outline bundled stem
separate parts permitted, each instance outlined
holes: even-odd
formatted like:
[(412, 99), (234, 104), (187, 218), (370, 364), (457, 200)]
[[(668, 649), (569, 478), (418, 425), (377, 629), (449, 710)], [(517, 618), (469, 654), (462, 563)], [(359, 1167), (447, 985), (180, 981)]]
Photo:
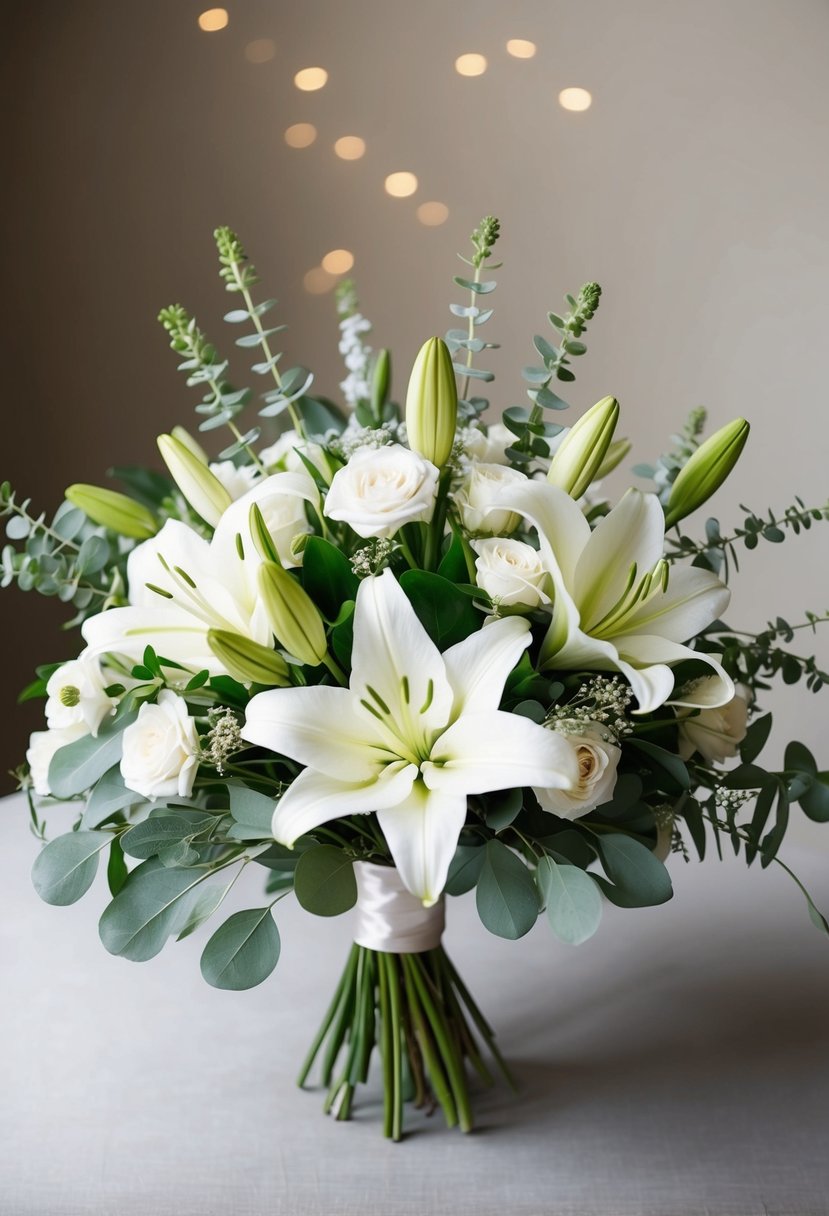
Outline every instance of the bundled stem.
[(353, 946), (331, 1003), (300, 1072), (297, 1083), (304, 1087), (317, 1056), (321, 1057), (320, 1078), (328, 1090), (323, 1109), (341, 1120), (350, 1118), (356, 1085), (367, 1081), (373, 1048), (378, 1047), (382, 1067), (384, 1102), (384, 1135), (397, 1142), (402, 1138), (404, 1101), (409, 1100), (430, 1112), (440, 1105), (447, 1125), (470, 1131), (473, 1125), (466, 1065), (468, 1060), (485, 1084), (492, 1085), (493, 1077), (483, 1060), (476, 1033), (512, 1087), (514, 1082), (494, 1042), (494, 1034), (441, 946), (424, 953), (396, 955)]

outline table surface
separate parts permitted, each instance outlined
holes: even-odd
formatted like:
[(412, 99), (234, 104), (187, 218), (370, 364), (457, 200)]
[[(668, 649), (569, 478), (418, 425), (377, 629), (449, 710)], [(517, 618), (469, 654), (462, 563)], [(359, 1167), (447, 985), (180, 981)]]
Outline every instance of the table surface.
[[(779, 869), (746, 871), (742, 860), (673, 865), (676, 898), (662, 908), (628, 911), (608, 907), (597, 937), (576, 950), (556, 942), (542, 919), (522, 942), (504, 942), (485, 933), (469, 897), (450, 901), (447, 946), (495, 1028), (522, 1085), (517, 1099), (501, 1086), (477, 1096), (478, 1128), (466, 1137), (416, 1113), (402, 1144), (382, 1140), (378, 1088), (370, 1086), (347, 1125), (322, 1116), (320, 1093), (298, 1091), (293, 1078), (339, 975), (349, 940), (349, 917), (328, 921), (307, 916), (288, 898), (278, 906), (283, 958), (269, 982), (247, 993), (219, 992), (203, 983), (197, 966), (204, 934), (169, 947), (142, 966), (109, 956), (98, 941), (95, 922), (107, 899), (103, 875), (80, 903), (64, 910), (45, 906), (30, 887), (29, 871), (37, 850), (20, 797), (0, 801), (0, 1069), (0, 1213), (4, 1216), (468, 1216), (816, 1216), (829, 1213), (829, 943), (810, 924), (800, 894)], [(829, 905), (826, 855), (792, 849), (787, 859)], [(235, 906), (256, 906), (261, 893), (257, 874), (244, 892), (234, 889)], [(48, 816), (52, 835), (69, 826), (69, 809), (57, 807)]]

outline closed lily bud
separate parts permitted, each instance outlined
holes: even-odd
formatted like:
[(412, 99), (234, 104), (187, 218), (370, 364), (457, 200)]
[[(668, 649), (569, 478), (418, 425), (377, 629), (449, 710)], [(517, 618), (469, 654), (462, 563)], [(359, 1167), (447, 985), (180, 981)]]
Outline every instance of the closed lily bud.
[(208, 631), (208, 643), (213, 653), (233, 678), (245, 684), (253, 683), (271, 686), (285, 687), (290, 683), (288, 666), (282, 655), (272, 649), (259, 644), (250, 639), (231, 631), (212, 629)]
[(219, 480), (199, 458), (180, 440), (170, 435), (163, 434), (157, 439), (158, 448), (173, 479), (186, 500), (196, 513), (214, 528), (224, 512), (231, 504), (232, 500), (228, 492)]
[(412, 370), (407, 391), (405, 420), (410, 448), (441, 469), (450, 456), (455, 439), (458, 403), (456, 382), (450, 353), (446, 345), (440, 338), (435, 337), (428, 340), (419, 351)]
[(371, 385), (371, 407), (375, 418), (381, 419), (383, 409), (389, 393), (391, 377), (391, 360), (389, 350), (384, 348), (379, 351), (372, 370)]
[(598, 470), (594, 480), (598, 480), (610, 474), (626, 457), (630, 453), (632, 446), (631, 440), (625, 438), (611, 442), (608, 448), (605, 457)]
[(279, 643), (289, 654), (305, 665), (316, 666), (323, 662), (327, 655), (327, 646), (322, 618), (313, 602), (298, 582), (279, 565), (266, 560), (260, 567), (258, 573), (259, 590), (271, 628)]
[(580, 498), (597, 476), (608, 452), (619, 416), (619, 405), (615, 398), (607, 396), (592, 407), (573, 425), (553, 457), (547, 476), (548, 481), (564, 490), (574, 499)]
[(679, 473), (671, 488), (666, 510), (666, 527), (671, 527), (690, 514), (711, 497), (731, 473), (744, 448), (750, 429), (749, 422), (738, 417), (721, 428), (700, 445)]
[(183, 427), (178, 425), (173, 428), (171, 435), (191, 451), (204, 465), (209, 465), (209, 458), (207, 454), (195, 438)]
[(66, 499), (85, 513), (90, 520), (121, 535), (139, 540), (145, 540), (155, 535), (158, 530), (158, 523), (150, 510), (126, 495), (106, 488), (85, 484), (75, 484), (67, 488), (65, 495)]

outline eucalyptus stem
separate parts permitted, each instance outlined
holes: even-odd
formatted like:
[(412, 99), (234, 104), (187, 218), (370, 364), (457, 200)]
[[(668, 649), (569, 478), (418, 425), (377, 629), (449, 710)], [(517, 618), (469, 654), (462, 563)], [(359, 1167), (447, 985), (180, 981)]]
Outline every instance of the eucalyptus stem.
[[(474, 271), (473, 282), (478, 285), (481, 280), (481, 274), (482, 262), (476, 259), (476, 263)], [(475, 321), (474, 315), (470, 315), (468, 319), (468, 337), (471, 342), (474, 339)], [(467, 374), (464, 379), (461, 397), (466, 400), (470, 385), (470, 376)], [(466, 367), (471, 369), (473, 361), (473, 353), (471, 348), (467, 348), (466, 359)], [(470, 289), (470, 308), (476, 308), (477, 293), (474, 290)]]

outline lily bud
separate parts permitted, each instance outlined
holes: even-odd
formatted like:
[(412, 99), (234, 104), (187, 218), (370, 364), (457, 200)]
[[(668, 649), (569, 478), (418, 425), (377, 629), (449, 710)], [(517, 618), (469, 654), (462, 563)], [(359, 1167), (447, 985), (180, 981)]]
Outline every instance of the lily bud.
[(285, 687), (290, 683), (288, 666), (282, 655), (272, 649), (259, 644), (248, 638), (230, 631), (210, 629), (208, 633), (208, 643), (213, 653), (233, 678), (245, 684), (253, 683), (271, 686)]
[(209, 459), (207, 454), (198, 442), (184, 427), (178, 425), (173, 428), (171, 433), (173, 438), (177, 439), (181, 443), (195, 456), (205, 465), (209, 465)]
[(632, 446), (631, 440), (625, 438), (611, 442), (609, 446), (604, 459), (597, 472), (594, 480), (598, 480), (610, 474), (626, 457), (630, 453)]
[(155, 535), (158, 530), (158, 523), (150, 510), (126, 495), (101, 487), (85, 484), (75, 484), (67, 488), (65, 498), (85, 513), (90, 520), (121, 535), (139, 540), (145, 540)]
[(158, 448), (173, 479), (186, 500), (196, 513), (213, 527), (217, 525), (222, 514), (233, 503), (229, 493), (218, 479), (201, 460), (196, 457), (189, 447), (173, 436), (164, 434), (157, 438)]
[(592, 407), (573, 425), (553, 457), (547, 476), (548, 481), (564, 490), (574, 499), (580, 498), (598, 475), (611, 443), (619, 415), (619, 405), (615, 398), (607, 396)]
[(373, 366), (371, 381), (371, 407), (374, 418), (381, 420), (383, 409), (389, 393), (391, 374), (391, 360), (389, 350), (384, 348), (379, 351)]
[(721, 428), (699, 446), (679, 473), (672, 486), (665, 513), (666, 528), (672, 526), (690, 514), (710, 498), (728, 477), (738, 460), (748, 437), (750, 426), (746, 420), (738, 417)]
[(428, 340), (419, 351), (411, 373), (407, 393), (405, 418), (410, 448), (417, 452), (439, 468), (443, 467), (451, 454), (456, 432), (458, 403), (456, 381), (449, 350), (441, 339), (435, 337)]
[(328, 653), (322, 617), (313, 602), (298, 582), (279, 565), (266, 560), (260, 567), (258, 573), (259, 590), (270, 625), (280, 645), (291, 655), (305, 665), (316, 666), (323, 662)]

